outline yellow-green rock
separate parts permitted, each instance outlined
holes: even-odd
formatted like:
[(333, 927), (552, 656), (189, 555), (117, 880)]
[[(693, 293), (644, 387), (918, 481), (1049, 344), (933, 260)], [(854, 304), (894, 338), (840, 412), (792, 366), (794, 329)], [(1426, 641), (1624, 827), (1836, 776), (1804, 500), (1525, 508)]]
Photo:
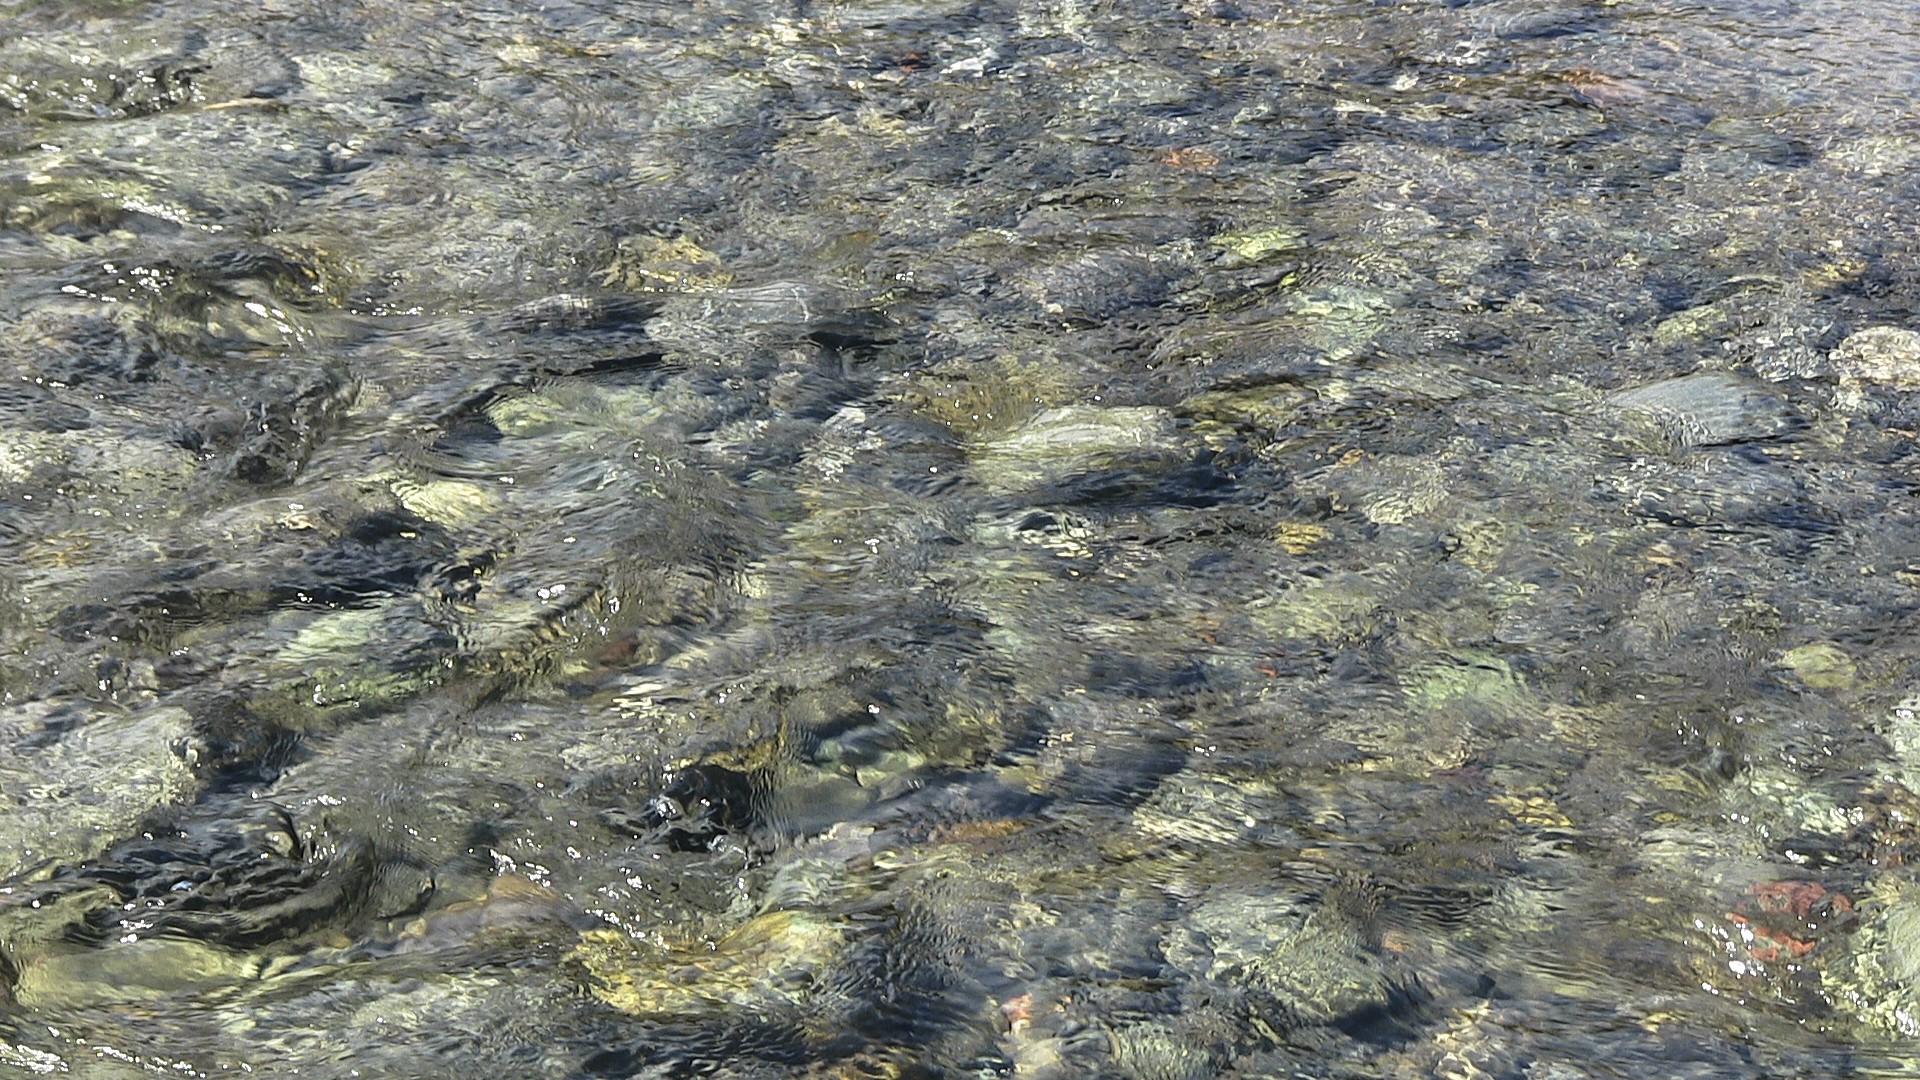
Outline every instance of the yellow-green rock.
[(1853, 686), (1856, 680), (1855, 664), (1845, 651), (1835, 644), (1822, 642), (1800, 646), (1786, 651), (1780, 658), (1779, 664), (1790, 672), (1805, 686), (1821, 690), (1841, 690)]
[(1296, 250), (1305, 245), (1296, 231), (1284, 226), (1271, 226), (1213, 237), (1213, 243), (1232, 255), (1249, 262), (1257, 262), (1275, 254)]
[(587, 931), (569, 956), (589, 974), (592, 995), (614, 1008), (635, 1015), (662, 1016), (715, 1015), (779, 1004), (799, 1004), (808, 999), (847, 942), (847, 929), (838, 921), (817, 913), (780, 911), (759, 915), (718, 940), (667, 944), (633, 938), (613, 929)]

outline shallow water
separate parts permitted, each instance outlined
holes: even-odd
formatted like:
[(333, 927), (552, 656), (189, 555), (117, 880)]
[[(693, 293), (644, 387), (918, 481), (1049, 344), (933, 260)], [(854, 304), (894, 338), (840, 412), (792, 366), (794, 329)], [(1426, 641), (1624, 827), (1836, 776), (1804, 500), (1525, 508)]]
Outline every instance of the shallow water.
[(1500, 1077), (1903, 1075), (1920, 1066), (1920, 650), (1911, 632), (1919, 583), (1920, 36), (1904, 3), (842, 3), (0, 3), (0, 1071), (82, 1075), (547, 1076)]

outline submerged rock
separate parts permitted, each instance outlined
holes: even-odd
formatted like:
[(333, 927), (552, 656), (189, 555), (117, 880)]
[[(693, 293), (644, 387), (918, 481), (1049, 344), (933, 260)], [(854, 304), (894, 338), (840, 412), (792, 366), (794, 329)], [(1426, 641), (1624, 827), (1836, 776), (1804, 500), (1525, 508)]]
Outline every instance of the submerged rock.
[(623, 237), (618, 243), (616, 258), (600, 277), (603, 283), (641, 292), (709, 292), (723, 289), (732, 284), (733, 278), (724, 268), (719, 257), (685, 236), (669, 240), (645, 235)]
[(193, 939), (148, 937), (106, 949), (74, 948), (38, 956), (23, 967), (12, 993), (21, 1006), (37, 1010), (82, 1008), (171, 999), (206, 992), (261, 978), (268, 966), (264, 958)]
[(570, 955), (588, 974), (593, 995), (622, 1012), (652, 1016), (707, 1016), (730, 1009), (764, 1009), (774, 1003), (801, 1004), (814, 994), (847, 945), (851, 931), (838, 920), (802, 912), (780, 911), (759, 915), (718, 940), (663, 947), (610, 929), (588, 931)]
[(1144, 252), (1124, 249), (1086, 252), (1055, 264), (1036, 268), (1019, 283), (1019, 288), (1041, 307), (1042, 312), (1071, 326), (1092, 326), (1136, 314), (1137, 309), (1150, 309), (1164, 298), (1171, 271), (1165, 261)]
[(1804, 422), (1784, 400), (1756, 381), (1728, 372), (1702, 372), (1627, 389), (1608, 396), (1604, 403), (1611, 408), (1650, 419), (1673, 444), (1683, 448), (1726, 445), (1772, 438), (1798, 429)]
[(0, 765), (0, 878), (8, 878), (40, 866), (81, 861), (130, 831), (143, 817), (160, 807), (188, 798), (198, 789), (194, 768), (202, 753), (190, 716), (181, 708), (157, 707), (131, 713), (83, 706), (33, 703), (0, 709), (0, 740), (8, 749)]
[(1108, 407), (1077, 405), (1047, 409), (1005, 435), (978, 447), (972, 458), (976, 477), (993, 488), (1020, 489), (1093, 469), (1116, 466), (1132, 458), (1158, 458), (1176, 451), (1173, 417), (1164, 410), (1151, 407)]
[(1886, 385), (1899, 390), (1920, 389), (1920, 331), (1890, 326), (1876, 326), (1859, 331), (1845, 338), (1831, 354), (1832, 363), (1843, 379)]
[(1656, 325), (1651, 335), (1657, 345), (1672, 346), (1734, 333), (1776, 301), (1777, 283), (1762, 277), (1738, 277), (1723, 283), (1716, 291), (1717, 297), (1669, 316)]
[(1109, 1035), (1110, 1051), (1119, 1072), (1130, 1080), (1197, 1080), (1218, 1075), (1219, 1064), (1205, 1046), (1197, 1046), (1180, 1032), (1158, 1023), (1137, 1023), (1116, 1028)]
[(1397, 972), (1391, 959), (1367, 942), (1365, 930), (1334, 901), (1303, 896), (1228, 892), (1200, 903), (1163, 944), (1170, 962), (1191, 977), (1248, 991), (1265, 999), (1270, 1023), (1336, 1024), (1362, 1014), (1388, 1011), (1407, 991), (1403, 973)]
[(1856, 666), (1845, 650), (1830, 642), (1816, 642), (1786, 650), (1778, 659), (1778, 665), (1805, 686), (1818, 690), (1844, 690), (1852, 687), (1856, 679)]
[(1904, 877), (1882, 881), (1862, 908), (1867, 912), (1851, 942), (1851, 964), (1836, 964), (1829, 973), (1825, 989), (1837, 1005), (1861, 1020), (1908, 1040), (1920, 1035), (1920, 960), (1920, 887)]

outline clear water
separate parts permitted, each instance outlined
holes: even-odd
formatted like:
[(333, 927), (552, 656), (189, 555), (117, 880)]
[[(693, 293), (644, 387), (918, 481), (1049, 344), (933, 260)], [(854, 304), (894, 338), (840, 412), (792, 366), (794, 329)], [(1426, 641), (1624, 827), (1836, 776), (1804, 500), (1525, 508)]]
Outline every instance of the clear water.
[(1920, 34), (1905, 3), (1273, 3), (408, 3), (50, 0), (0, 5), (0, 1072), (85, 1075), (1330, 1077), (1895, 1076), (1920, 1067), (1920, 650), (1912, 633), (1919, 583)]

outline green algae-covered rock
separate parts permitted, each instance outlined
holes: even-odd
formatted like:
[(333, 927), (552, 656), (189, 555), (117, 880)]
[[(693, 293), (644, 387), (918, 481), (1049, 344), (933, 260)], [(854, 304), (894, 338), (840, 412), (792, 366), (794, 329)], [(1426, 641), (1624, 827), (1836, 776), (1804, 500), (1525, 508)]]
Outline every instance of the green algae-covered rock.
[(1403, 686), (1409, 707), (1423, 713), (1452, 708), (1497, 715), (1511, 715), (1527, 706), (1531, 702), (1524, 682), (1505, 660), (1492, 655), (1461, 655), (1449, 657), (1412, 670)]

